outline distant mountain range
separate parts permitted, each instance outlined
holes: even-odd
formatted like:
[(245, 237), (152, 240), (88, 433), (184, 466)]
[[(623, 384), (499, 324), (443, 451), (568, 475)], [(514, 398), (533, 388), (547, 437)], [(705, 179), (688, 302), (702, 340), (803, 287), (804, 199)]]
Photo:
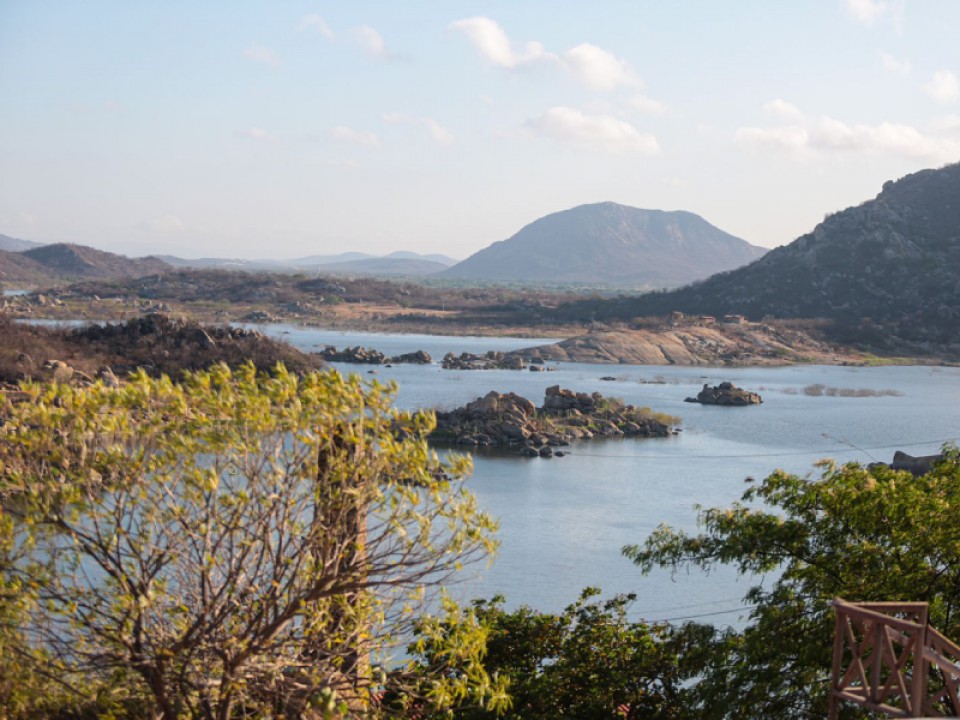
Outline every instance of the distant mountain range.
[(441, 273), (438, 277), (508, 282), (604, 284), (625, 287), (672, 287), (706, 277), (714, 273), (742, 266), (762, 256), (766, 250), (720, 230), (696, 214), (680, 211), (645, 210), (609, 202), (579, 206), (545, 216), (526, 226), (510, 238), (493, 244)]
[[(644, 210), (608, 202), (571, 208), (536, 220), (508, 239), (497, 242), (461, 262), (445, 255), (398, 251), (382, 257), (356, 252), (329, 255), (311, 255), (288, 260), (219, 258), (210, 257), (190, 259), (164, 254), (153, 259), (172, 267), (277, 272), (299, 272), (390, 277), (434, 277), (442, 279), (500, 283), (553, 285), (580, 284), (631, 288), (672, 287), (706, 277), (713, 273), (741, 266), (762, 255), (766, 251), (718, 229), (692, 212)], [(42, 282), (42, 269), (9, 257), (0, 266), (8, 281)], [(37, 243), (0, 236), (0, 246), (26, 253), (46, 247), (83, 247), (74, 245), (41, 246)], [(96, 262), (83, 262), (59, 269), (46, 262), (45, 272), (70, 272), (72, 277), (89, 277)]]
[(677, 311), (714, 315), (743, 314), (757, 320), (767, 315), (782, 318), (825, 318), (833, 320), (846, 336), (882, 348), (887, 335), (917, 343), (954, 344), (960, 351), (960, 163), (933, 170), (925, 170), (885, 184), (876, 198), (827, 217), (814, 230), (786, 246), (776, 248), (748, 266), (721, 274), (675, 291), (581, 306), (581, 314), (599, 318), (648, 316)]
[(16, 238), (0, 234), (0, 251), (19, 252), (41, 246), (41, 243)]
[(314, 255), (288, 260), (277, 260), (265, 259), (253, 260), (210, 258), (186, 259), (174, 256), (160, 256), (163, 260), (177, 267), (238, 269), (251, 271), (292, 272), (320, 272), (338, 274), (382, 276), (424, 276), (436, 273), (456, 264), (457, 260), (441, 254), (422, 254), (406, 251), (397, 251), (385, 256), (377, 256), (365, 253), (353, 252), (331, 255)]

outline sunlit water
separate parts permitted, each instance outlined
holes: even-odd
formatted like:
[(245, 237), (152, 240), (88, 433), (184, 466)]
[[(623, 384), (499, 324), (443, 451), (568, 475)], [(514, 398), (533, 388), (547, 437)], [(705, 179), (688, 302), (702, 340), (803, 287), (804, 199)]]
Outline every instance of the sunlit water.
[[(695, 531), (698, 506), (727, 506), (743, 493), (745, 477), (763, 478), (777, 467), (801, 474), (818, 473), (813, 463), (828, 456), (842, 462), (889, 461), (897, 447), (913, 454), (936, 453), (944, 442), (960, 438), (960, 368), (896, 367), (863, 368), (810, 366), (740, 369), (578, 364), (562, 363), (552, 372), (443, 370), (437, 365), (380, 367), (334, 364), (340, 371), (399, 382), (398, 406), (452, 408), (493, 390), (517, 392), (540, 404), (546, 387), (556, 384), (578, 391), (599, 392), (682, 418), (682, 433), (668, 439), (588, 441), (575, 444), (566, 458), (530, 459), (495, 453), (477, 455), (469, 485), (483, 508), (499, 518), (501, 549), (492, 566), (477, 573), (453, 592), (462, 599), (503, 593), (510, 608), (524, 603), (549, 612), (563, 609), (586, 586), (599, 586), (607, 593), (636, 593), (633, 615), (653, 620), (700, 616), (713, 622), (739, 624), (743, 616), (739, 601), (748, 587), (762, 578), (739, 578), (729, 568), (710, 574), (657, 572), (645, 578), (620, 552), (622, 545), (642, 542), (661, 522)], [(437, 359), (449, 351), (510, 350), (546, 341), (510, 338), (477, 338), (343, 333), (272, 324), (260, 328), (305, 350), (361, 345), (392, 355), (424, 349)], [(764, 405), (740, 408), (709, 407), (683, 402), (705, 383), (715, 384), (725, 380), (763, 394)], [(899, 394), (868, 397), (812, 396), (803, 390), (817, 384), (835, 388), (893, 391)]]

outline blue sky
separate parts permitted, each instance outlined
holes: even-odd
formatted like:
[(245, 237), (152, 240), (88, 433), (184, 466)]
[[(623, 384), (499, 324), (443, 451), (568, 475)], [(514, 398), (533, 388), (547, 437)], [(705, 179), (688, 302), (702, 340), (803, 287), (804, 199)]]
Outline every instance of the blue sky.
[(584, 203), (611, 200), (643, 208), (686, 209), (755, 244), (774, 247), (811, 230), (826, 214), (873, 197), (886, 179), (960, 160), (960, 1), (847, 0), (514, 2), (413, 1), (409, 2), (260, 2), (0, 0), (0, 233), (46, 242), (71, 241), (134, 255), (168, 252), (185, 256), (284, 257), (352, 251), (380, 254), (402, 249), (464, 257), (543, 215)]

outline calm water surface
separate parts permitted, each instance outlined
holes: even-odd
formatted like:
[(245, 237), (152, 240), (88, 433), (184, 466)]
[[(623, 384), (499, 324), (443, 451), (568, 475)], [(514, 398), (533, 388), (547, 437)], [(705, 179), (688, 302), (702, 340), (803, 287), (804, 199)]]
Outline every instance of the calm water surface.
[[(661, 522), (695, 531), (698, 506), (727, 506), (741, 495), (746, 477), (762, 478), (778, 467), (801, 474), (817, 474), (814, 462), (827, 457), (843, 461), (889, 460), (897, 447), (914, 454), (936, 453), (944, 442), (960, 438), (960, 369), (933, 367), (858, 368), (813, 366), (730, 369), (561, 363), (549, 374), (524, 371), (449, 371), (436, 366), (377, 367), (374, 378), (399, 382), (398, 406), (452, 408), (493, 390), (518, 392), (540, 404), (546, 387), (555, 384), (578, 391), (598, 392), (681, 417), (683, 432), (669, 439), (589, 441), (575, 444), (566, 458), (528, 459), (492, 453), (475, 455), (475, 471), (468, 483), (484, 508), (500, 519), (501, 550), (491, 567), (477, 573), (454, 593), (463, 598), (504, 593), (509, 607), (525, 604), (556, 612), (574, 600), (582, 587), (599, 586), (607, 593), (637, 593), (633, 615), (653, 620), (722, 612), (709, 618), (712, 622), (739, 624), (743, 616), (738, 602), (748, 587), (763, 578), (740, 578), (726, 568), (709, 575), (656, 573), (644, 578), (619, 552), (624, 544), (642, 542)], [(548, 341), (511, 338), (479, 338), (343, 333), (272, 324), (260, 328), (305, 350), (360, 345), (393, 354), (425, 349), (436, 359), (449, 351), (510, 350)], [(716, 408), (683, 402), (703, 385), (726, 380), (763, 394), (764, 405), (742, 408)], [(893, 391), (899, 394), (871, 397), (811, 396), (803, 390), (817, 384), (830, 388)], [(334, 364), (340, 372), (366, 374), (368, 366)]]

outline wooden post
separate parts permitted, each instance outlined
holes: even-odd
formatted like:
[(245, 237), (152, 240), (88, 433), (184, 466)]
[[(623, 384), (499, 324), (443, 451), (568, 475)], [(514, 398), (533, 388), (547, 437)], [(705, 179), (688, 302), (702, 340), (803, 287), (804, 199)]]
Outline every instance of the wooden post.
[(839, 709), (839, 699), (837, 695), (842, 671), (842, 659), (844, 647), (844, 627), (845, 619), (840, 600), (838, 597), (833, 603), (835, 610), (835, 635), (833, 657), (832, 672), (830, 686), (828, 712), (828, 720), (837, 720)]

